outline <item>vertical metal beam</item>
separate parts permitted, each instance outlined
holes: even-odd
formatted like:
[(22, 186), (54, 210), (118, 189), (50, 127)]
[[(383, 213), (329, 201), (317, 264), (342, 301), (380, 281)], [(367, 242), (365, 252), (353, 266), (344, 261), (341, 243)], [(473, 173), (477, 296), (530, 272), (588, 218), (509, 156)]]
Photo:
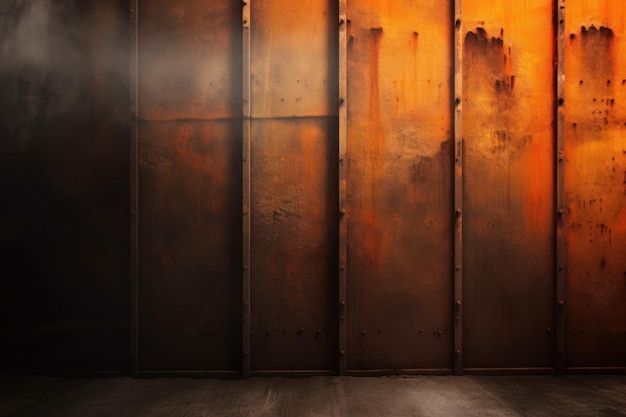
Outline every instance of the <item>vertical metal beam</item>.
[(455, 223), (454, 230), (455, 234), (454, 245), (454, 295), (455, 299), (454, 312), (455, 323), (454, 328), (454, 371), (456, 375), (462, 374), (462, 330), (463, 326), (462, 319), (462, 242), (463, 186), (463, 152), (462, 117), (462, 88), (463, 78), (462, 67), (463, 49), (462, 0), (455, 0), (454, 7), (454, 101), (454, 168), (454, 191)]
[(564, 315), (565, 305), (565, 281), (566, 265), (565, 242), (565, 179), (565, 157), (564, 153), (565, 137), (564, 105), (565, 99), (565, 0), (556, 0), (556, 22), (557, 34), (556, 57), (556, 154), (557, 160), (555, 164), (556, 168), (556, 206), (557, 210), (556, 219), (556, 246), (555, 250), (556, 256), (556, 304), (555, 308), (556, 314), (556, 368), (559, 373), (563, 372), (565, 367), (565, 319)]
[(347, 175), (346, 147), (347, 133), (347, 25), (346, 0), (339, 0), (339, 136), (338, 140), (339, 172), (339, 246), (339, 369), (339, 375), (345, 375), (347, 368), (347, 324), (346, 315), (347, 309), (346, 305), (347, 299), (347, 234), (346, 211)]
[(138, 90), (138, 0), (130, 0), (130, 31), (129, 35), (130, 57), (130, 80), (130, 110), (131, 114), (130, 123), (130, 371), (132, 376), (137, 376), (138, 370), (138, 347), (139, 343), (138, 336), (139, 331), (138, 296), (138, 288), (139, 256), (138, 249), (139, 245), (138, 238), (138, 192), (139, 184), (138, 159), (139, 155)]
[(243, 35), (243, 54), (242, 58), (243, 68), (243, 78), (242, 82), (243, 92), (242, 151), (242, 172), (243, 176), (242, 185), (242, 219), (243, 247), (242, 254), (243, 258), (242, 293), (242, 377), (246, 378), (250, 376), (250, 262), (250, 236), (251, 232), (250, 213), (250, 149), (251, 127), (251, 96), (250, 79), (251, 73), (250, 50), (251, 45), (250, 30), (250, 0), (244, 0), (242, 13)]

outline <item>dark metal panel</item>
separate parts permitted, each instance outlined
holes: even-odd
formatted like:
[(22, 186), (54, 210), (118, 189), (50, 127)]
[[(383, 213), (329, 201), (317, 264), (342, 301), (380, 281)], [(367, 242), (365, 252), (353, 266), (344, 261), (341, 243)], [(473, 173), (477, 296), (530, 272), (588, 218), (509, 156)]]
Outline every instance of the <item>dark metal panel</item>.
[(463, 294), (463, 225), (462, 221), (463, 209), (463, 134), (462, 127), (463, 115), (462, 111), (463, 97), (463, 29), (462, 0), (455, 0), (454, 5), (454, 112), (454, 200), (455, 214), (454, 237), (454, 297), (455, 301), (454, 354), (454, 374), (461, 375), (463, 368), (462, 362), (463, 336), (462, 304)]
[(145, 0), (139, 9), (139, 206), (141, 213), (139, 230), (139, 371), (184, 371), (237, 370), (241, 368), (241, 299), (242, 289), (241, 270), (242, 222), (241, 117), (243, 106), (241, 100), (241, 3), (233, 0), (217, 2)]
[(452, 272), (453, 150), (451, 126), (452, 31), (451, 18), (452, 4), (432, 1), (403, 1), (348, 1), (348, 86), (347, 179), (350, 192), (347, 196), (348, 270), (348, 368), (352, 370), (364, 369), (453, 368)]
[(251, 48), (252, 67), (251, 72), (252, 115), (257, 118), (276, 117), (298, 117), (336, 115), (338, 110), (337, 103), (338, 88), (337, 77), (337, 0), (309, 0), (297, 3), (287, 0), (251, 2), (251, 17), (254, 30)]
[(347, 226), (346, 215), (347, 181), (346, 147), (347, 135), (347, 17), (346, 0), (339, 0), (339, 48), (338, 52), (339, 64), (339, 132), (338, 143), (339, 205), (338, 209), (340, 214), (339, 223), (339, 269), (338, 273), (339, 283), (339, 375), (345, 375), (347, 368), (346, 350), (347, 346), (347, 328), (346, 311), (347, 289)]
[(464, 312), (463, 363), (465, 368), (553, 367), (554, 335), (552, 331), (554, 312), (554, 137), (553, 121), (554, 83), (554, 49), (553, 2), (549, 0), (491, 3), (489, 8), (480, 0), (463, 0), (464, 27), (463, 74), (464, 201), (463, 210), (463, 308)]
[(337, 280), (337, 174), (337, 117), (319, 118), (266, 120), (254, 120), (252, 124), (251, 151), (251, 232), (251, 328), (251, 361), (253, 370), (335, 370), (337, 366)]
[(626, 246), (626, 145), (624, 139), (626, 128), (626, 43), (624, 39), (626, 12), (621, 1), (606, 0), (595, 2), (568, 2), (566, 11), (565, 102), (565, 171), (566, 191), (564, 212), (567, 242), (567, 282), (565, 303), (566, 321), (566, 367), (605, 367), (626, 366), (626, 258), (624, 250)]
[(140, 330), (139, 371), (236, 370), (241, 366), (241, 312), (240, 308), (241, 290), (241, 237), (240, 196), (241, 178), (239, 172), (241, 153), (240, 141), (241, 122), (235, 119), (228, 121), (194, 121), (142, 122), (140, 126), (140, 142), (139, 167), (141, 178), (139, 193), (141, 212), (139, 231), (140, 250), (139, 305)]

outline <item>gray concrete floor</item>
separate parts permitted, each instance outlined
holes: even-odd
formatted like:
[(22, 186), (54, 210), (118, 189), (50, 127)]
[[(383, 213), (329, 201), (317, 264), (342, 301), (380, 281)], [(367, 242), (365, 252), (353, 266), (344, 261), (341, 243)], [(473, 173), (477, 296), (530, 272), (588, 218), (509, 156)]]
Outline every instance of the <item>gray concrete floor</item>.
[(626, 416), (626, 376), (571, 376), (459, 377), (445, 376), (360, 378), (348, 377), (318, 377), (302, 379), (265, 378), (229, 381), (205, 379), (150, 379), (138, 380), (127, 378), (93, 379), (66, 379), (13, 375), (0, 375), (0, 416), (122, 417), (159, 416), (167, 417), (224, 416), (357, 416), (361, 417), (406, 416)]

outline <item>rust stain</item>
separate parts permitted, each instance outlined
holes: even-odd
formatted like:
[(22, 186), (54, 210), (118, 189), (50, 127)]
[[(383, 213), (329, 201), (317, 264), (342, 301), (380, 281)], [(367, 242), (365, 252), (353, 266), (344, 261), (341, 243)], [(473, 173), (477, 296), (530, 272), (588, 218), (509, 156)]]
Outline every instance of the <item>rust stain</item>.
[(552, 161), (544, 157), (552, 152), (552, 144), (550, 140), (535, 137), (532, 141), (529, 158), (531, 160), (525, 164), (528, 170), (528, 179), (525, 185), (526, 186), (524, 202), (524, 219), (530, 225), (541, 225), (546, 216), (546, 199), (550, 198), (553, 184), (545, 178), (545, 173), (552, 171)]
[[(371, 28), (370, 32), (369, 47), (369, 88), (370, 92), (369, 101), (369, 141), (368, 148), (371, 167), (370, 187), (371, 197), (370, 201), (375, 205), (381, 181), (384, 177), (385, 163), (385, 149), (381, 121), (381, 107), (379, 85), (379, 66), (381, 41), (383, 36), (383, 28)], [(365, 245), (372, 267), (376, 268), (380, 265), (382, 246), (378, 214), (376, 210), (363, 210), (362, 217), (365, 233)]]
[(370, 31), (369, 55), (370, 83), (370, 97), (369, 101), (370, 129), (371, 158), (374, 178), (382, 178), (384, 167), (384, 135), (382, 134), (381, 117), (380, 111), (381, 107), (379, 85), (379, 61), (380, 45), (383, 34), (383, 28), (372, 28)]

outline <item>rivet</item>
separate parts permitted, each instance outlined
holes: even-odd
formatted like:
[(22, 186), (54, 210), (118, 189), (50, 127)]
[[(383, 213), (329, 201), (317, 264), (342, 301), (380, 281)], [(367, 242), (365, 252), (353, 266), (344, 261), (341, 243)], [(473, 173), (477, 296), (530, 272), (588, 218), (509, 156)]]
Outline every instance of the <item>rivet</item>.
[(247, 264), (246, 266), (245, 264), (243, 267), (244, 270), (247, 270), (248, 268)]
[(438, 330), (437, 333), (438, 335), (442, 335), (442, 330)]
[(470, 327), (468, 326), (466, 326), (465, 329), (467, 331), (469, 331)]
[(344, 350), (340, 350), (340, 352), (339, 352), (341, 356), (344, 356), (345, 355), (345, 351)]
[(340, 270), (345, 270), (345, 266), (343, 265), (341, 265), (340, 268)]
[(248, 301), (244, 301), (243, 304), (244, 306), (248, 306)]
[(304, 332), (304, 328), (300, 328), (299, 331), (299, 333), (303, 333)]
[(361, 334), (364, 335), (366, 335), (366, 331), (364, 330), (362, 330)]
[(267, 329), (266, 332), (267, 335), (271, 335), (271, 329)]
[(345, 302), (343, 299), (341, 302), (340, 300), (340, 305), (343, 306), (345, 306)]
[(461, 301), (462, 300), (458, 299), (456, 301), (456, 306), (459, 307), (461, 306)]
[(288, 333), (288, 329), (286, 328), (284, 328), (283, 331), (284, 334), (287, 334)]
[(316, 332), (318, 335), (321, 334), (322, 330), (318, 328)]
[(558, 304), (562, 306), (563, 304), (564, 306), (564, 301), (563, 300), (559, 300), (558, 303)]
[(559, 208), (558, 211), (558, 213), (562, 215), (563, 213), (564, 215), (564, 210), (563, 208)]
[(456, 208), (455, 212), (457, 216), (460, 216), (461, 214), (461, 210), (460, 208)]
[(424, 329), (422, 328), (418, 331), (421, 333), (425, 332), (424, 331)]
[(340, 214), (342, 214), (342, 215), (346, 213), (346, 212), (345, 208), (341, 208), (343, 209), (340, 209)]
[(457, 355), (460, 355), (461, 354), (461, 350), (459, 349), (457, 349), (456, 352)]
[(550, 333), (552, 332), (552, 329), (551, 328), (547, 328), (547, 332)]
[(248, 354), (248, 350), (244, 350), (243, 354), (244, 352), (244, 356), (247, 356)]

